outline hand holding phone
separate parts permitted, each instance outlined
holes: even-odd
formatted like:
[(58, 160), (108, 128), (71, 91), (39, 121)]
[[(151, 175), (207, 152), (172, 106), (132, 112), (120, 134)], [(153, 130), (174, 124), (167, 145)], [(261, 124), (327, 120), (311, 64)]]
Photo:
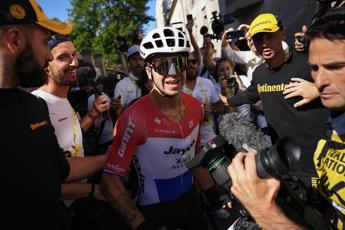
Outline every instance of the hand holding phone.
[(237, 30), (235, 31), (231, 31), (227, 32), (227, 35), (228, 39), (233, 39), (231, 40), (236, 39), (237, 39), (241, 37), (245, 37), (245, 32), (242, 30)]

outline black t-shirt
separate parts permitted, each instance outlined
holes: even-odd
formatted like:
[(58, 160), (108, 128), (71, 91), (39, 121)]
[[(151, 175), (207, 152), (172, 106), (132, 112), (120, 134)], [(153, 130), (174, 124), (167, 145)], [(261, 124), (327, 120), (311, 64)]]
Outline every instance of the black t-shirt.
[(290, 57), (284, 64), (277, 68), (270, 70), (263, 64), (256, 68), (253, 74), (253, 79), (250, 87), (245, 91), (228, 100), (230, 106), (236, 106), (247, 103), (252, 104), (261, 99), (264, 113), (269, 127), (270, 132), (275, 142), (278, 138), (287, 137), (291, 137), (302, 147), (302, 154), (299, 166), (301, 171), (316, 175), (312, 159), (318, 140), (326, 135), (326, 123), (329, 113), (328, 109), (323, 107), (320, 99), (316, 99), (312, 102), (304, 106), (294, 109), (293, 104), (302, 98), (284, 99), (283, 93), (285, 85), (289, 83), (291, 78), (301, 78), (312, 82), (309, 68), (307, 64), (307, 55), (300, 53), (293, 53)]
[(69, 173), (69, 164), (59, 146), (49, 119), (48, 109), (44, 101), (29, 93), (19, 89), (0, 89), (0, 125), (1, 129), (0, 133), (1, 147), (1, 191), (2, 225), (6, 225), (11, 229), (19, 229), (23, 227), (26, 229), (69, 229), (67, 215), (60, 202), (61, 183), (65, 180)]

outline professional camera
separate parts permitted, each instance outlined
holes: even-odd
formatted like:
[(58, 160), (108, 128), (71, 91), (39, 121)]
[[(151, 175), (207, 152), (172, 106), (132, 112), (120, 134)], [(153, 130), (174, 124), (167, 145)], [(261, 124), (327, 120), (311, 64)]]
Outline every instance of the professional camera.
[[(214, 34), (210, 34), (208, 35), (212, 38), (210, 39), (221, 39), (221, 34), (224, 30), (226, 25), (231, 23), (235, 21), (234, 20), (231, 15), (231, 14), (224, 15), (223, 19), (220, 14), (217, 13), (217, 11), (213, 11), (212, 14), (212, 20), (211, 27)], [(201, 35), (205, 36), (206, 35), (208, 34), (208, 29), (206, 26), (202, 26), (200, 30)]]
[[(260, 178), (265, 178), (274, 177), (278, 179), (286, 177), (291, 173), (295, 171), (301, 154), (301, 148), (290, 138), (286, 137), (277, 141), (275, 145), (258, 151), (256, 158), (257, 172)], [(223, 137), (219, 135), (207, 143), (203, 148), (201, 152), (190, 161), (186, 163), (187, 167), (192, 169), (200, 166), (208, 169), (212, 177), (217, 184), (228, 190), (231, 186), (231, 179), (227, 171), (227, 168), (231, 162), (236, 153), (236, 149), (231, 145), (229, 145)]]
[[(278, 179), (282, 182), (281, 187), (276, 200), (286, 215), (309, 229), (330, 229), (331, 224), (322, 216), (321, 211), (316, 207), (313, 199), (311, 199), (312, 194), (309, 191), (299, 179), (293, 175), (296, 170), (301, 153), (301, 149), (297, 143), (291, 138), (285, 137), (277, 141), (273, 146), (264, 148), (259, 150), (255, 158), (256, 161), (257, 173), (260, 178), (268, 178), (273, 177)], [(226, 140), (221, 136), (217, 136), (206, 144), (198, 155), (196, 155), (193, 159), (186, 163), (186, 166), (191, 169), (198, 167), (202, 167), (207, 168), (216, 183), (229, 191), (232, 183), (229, 175), (227, 169), (233, 158), (237, 152), (235, 148), (232, 144), (228, 144)], [(242, 217), (242, 222), (237, 224), (241, 226), (247, 224), (253, 224), (253, 220), (241, 204), (234, 198), (234, 202), (240, 206), (238, 209)], [(252, 150), (248, 146), (244, 146), (244, 149)]]

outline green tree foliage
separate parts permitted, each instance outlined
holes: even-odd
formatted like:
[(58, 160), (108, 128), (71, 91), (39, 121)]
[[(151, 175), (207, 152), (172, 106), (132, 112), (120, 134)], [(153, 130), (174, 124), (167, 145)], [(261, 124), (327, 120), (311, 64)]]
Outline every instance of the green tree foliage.
[(146, 7), (148, 0), (71, 0), (71, 5), (72, 7), (69, 13), (73, 26), (73, 31), (72, 35), (75, 44), (78, 50), (90, 49), (95, 53), (99, 53), (103, 55), (107, 64), (114, 64), (117, 60), (117, 51), (116, 47), (120, 46), (122, 41), (118, 37), (123, 37), (130, 36), (134, 30), (140, 28), (154, 18), (145, 15)]

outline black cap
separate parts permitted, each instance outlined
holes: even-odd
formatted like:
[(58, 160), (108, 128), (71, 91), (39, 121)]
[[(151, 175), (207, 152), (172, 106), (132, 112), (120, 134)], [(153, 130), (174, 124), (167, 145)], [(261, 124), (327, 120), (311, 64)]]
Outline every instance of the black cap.
[(70, 34), (72, 30), (72, 26), (69, 24), (50, 19), (48, 19), (42, 9), (35, 0), (0, 0), (0, 25), (11, 25), (30, 24), (35, 23), (42, 27), (43, 27), (52, 32), (65, 35)]

